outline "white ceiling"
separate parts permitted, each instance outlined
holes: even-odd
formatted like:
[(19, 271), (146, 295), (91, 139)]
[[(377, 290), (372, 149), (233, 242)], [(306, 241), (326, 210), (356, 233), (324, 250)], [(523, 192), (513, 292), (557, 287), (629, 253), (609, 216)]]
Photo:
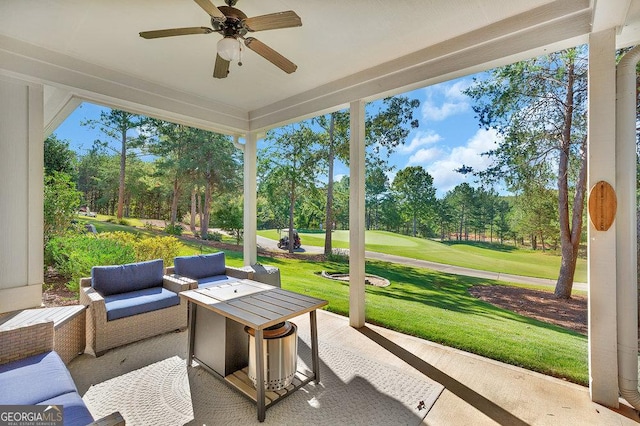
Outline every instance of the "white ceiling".
[[(302, 18), (302, 27), (251, 33), (298, 65), (297, 72), (288, 75), (252, 51), (245, 50), (242, 68), (233, 62), (227, 79), (211, 78), (219, 34), (195, 35), (149, 40), (141, 39), (137, 32), (175, 27), (210, 26), (209, 16), (192, 0), (0, 0), (0, 74), (15, 75), (45, 84), (60, 108), (70, 99), (83, 99), (185, 122), (214, 130), (236, 133), (262, 129), (344, 106), (356, 99), (373, 99), (423, 86), (557, 48), (585, 42), (593, 24), (603, 29), (620, 25), (620, 45), (637, 43), (640, 18), (638, 0), (496, 0), (409, 0), (397, 1), (365, 0), (239, 0), (236, 6), (250, 17), (292, 9)], [(224, 5), (222, 0), (213, 0), (216, 6)]]

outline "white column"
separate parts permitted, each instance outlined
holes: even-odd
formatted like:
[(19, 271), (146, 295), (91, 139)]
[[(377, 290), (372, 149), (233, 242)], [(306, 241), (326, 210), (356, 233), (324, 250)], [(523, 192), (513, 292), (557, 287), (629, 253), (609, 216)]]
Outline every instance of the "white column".
[(350, 291), (349, 311), (350, 325), (357, 328), (364, 326), (365, 322), (365, 135), (365, 122), (364, 101), (360, 100), (350, 103), (350, 188), (349, 211), (349, 257)]
[(43, 86), (0, 76), (0, 158), (0, 313), (37, 306), (41, 305), (43, 277), (43, 172), (44, 167), (43, 126)]
[(253, 132), (247, 134), (244, 146), (244, 213), (243, 258), (245, 266), (253, 265), (257, 263), (257, 138), (257, 134)]
[[(588, 219), (588, 326), (590, 391), (592, 401), (611, 407), (618, 407), (616, 295), (616, 222), (606, 231), (598, 231)], [(587, 189), (592, 188), (597, 182), (604, 180), (616, 188), (615, 129), (616, 80), (615, 71), (615, 29), (590, 34), (589, 44), (588, 166)]]

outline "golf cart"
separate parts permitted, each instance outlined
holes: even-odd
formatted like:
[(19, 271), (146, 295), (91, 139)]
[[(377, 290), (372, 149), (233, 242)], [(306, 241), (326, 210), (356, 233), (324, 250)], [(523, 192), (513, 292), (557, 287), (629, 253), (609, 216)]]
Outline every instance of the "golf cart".
[[(289, 234), (287, 229), (287, 233), (284, 236), (279, 239), (277, 246), (281, 249), (289, 249)], [(301, 243), (300, 238), (298, 233), (294, 228), (293, 232), (294, 240), (293, 245), (293, 249), (297, 249), (301, 247)]]

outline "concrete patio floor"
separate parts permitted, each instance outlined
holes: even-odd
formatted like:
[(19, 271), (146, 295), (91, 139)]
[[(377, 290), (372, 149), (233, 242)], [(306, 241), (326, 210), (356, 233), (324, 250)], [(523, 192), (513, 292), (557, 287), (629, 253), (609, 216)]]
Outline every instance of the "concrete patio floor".
[[(390, 364), (401, 369), (415, 369), (443, 385), (445, 389), (422, 423), (426, 425), (630, 425), (640, 423), (640, 417), (631, 407), (621, 400), (619, 409), (613, 409), (591, 402), (588, 388), (558, 379), (402, 334), (369, 324), (360, 329), (350, 328), (347, 318), (324, 311), (318, 311), (318, 338), (356, 350), (366, 356)], [(300, 327), (308, 327), (308, 315), (293, 319)]]

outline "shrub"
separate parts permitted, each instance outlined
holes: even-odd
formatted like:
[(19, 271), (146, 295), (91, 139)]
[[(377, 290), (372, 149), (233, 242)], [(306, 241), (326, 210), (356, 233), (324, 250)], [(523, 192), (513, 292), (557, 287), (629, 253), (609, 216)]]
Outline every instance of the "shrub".
[(143, 226), (145, 230), (149, 231), (153, 231), (154, 229), (154, 227), (152, 223), (150, 222), (145, 222)]
[(327, 260), (338, 263), (348, 263), (349, 259), (349, 255), (347, 250), (341, 249), (333, 249)]
[(162, 258), (167, 266), (173, 264), (173, 258), (177, 256), (182, 245), (179, 240), (174, 237), (141, 237), (136, 234), (120, 231), (114, 232), (107, 232), (99, 234), (99, 238), (108, 239), (132, 246), (135, 254), (135, 261), (144, 261)]
[(223, 238), (222, 234), (218, 232), (213, 232), (211, 233), (207, 233), (207, 238), (205, 239), (212, 241), (221, 242)]
[[(190, 213), (186, 213), (182, 218), (182, 222), (186, 224), (190, 224), (191, 222), (191, 215)], [(196, 214), (195, 219), (195, 225), (196, 227), (200, 227), (200, 216)]]
[(135, 262), (135, 253), (133, 245), (115, 239), (99, 238), (93, 235), (80, 235), (57, 237), (52, 238), (45, 246), (45, 261), (56, 269), (59, 273), (69, 280), (67, 287), (73, 291), (78, 292), (80, 278), (90, 276), (92, 267), (98, 265), (111, 265)]
[(47, 265), (55, 268), (57, 272), (69, 280), (67, 287), (74, 292), (78, 292), (80, 278), (90, 276), (92, 266), (116, 265), (162, 258), (166, 266), (173, 265), (173, 259), (180, 251), (182, 244), (176, 237), (148, 237), (140, 238), (135, 234), (119, 231), (101, 233), (96, 235), (88, 234), (60, 236), (52, 238), (45, 246), (45, 261)]
[(170, 236), (165, 237), (147, 237), (136, 241), (134, 246), (136, 257), (136, 261), (142, 261), (162, 258), (166, 267), (173, 264), (173, 260), (178, 254), (182, 245), (182, 243), (177, 238)]
[(98, 238), (118, 241), (125, 244), (130, 244), (132, 247), (138, 239), (136, 234), (128, 232), (120, 231), (116, 231), (112, 232), (105, 232), (98, 234)]
[(179, 224), (167, 224), (164, 229), (164, 230), (167, 234), (180, 236), (183, 232), (183, 227)]
[(118, 224), (125, 226), (130, 226), (130, 222), (126, 219), (122, 218), (123, 219), (118, 220)]

